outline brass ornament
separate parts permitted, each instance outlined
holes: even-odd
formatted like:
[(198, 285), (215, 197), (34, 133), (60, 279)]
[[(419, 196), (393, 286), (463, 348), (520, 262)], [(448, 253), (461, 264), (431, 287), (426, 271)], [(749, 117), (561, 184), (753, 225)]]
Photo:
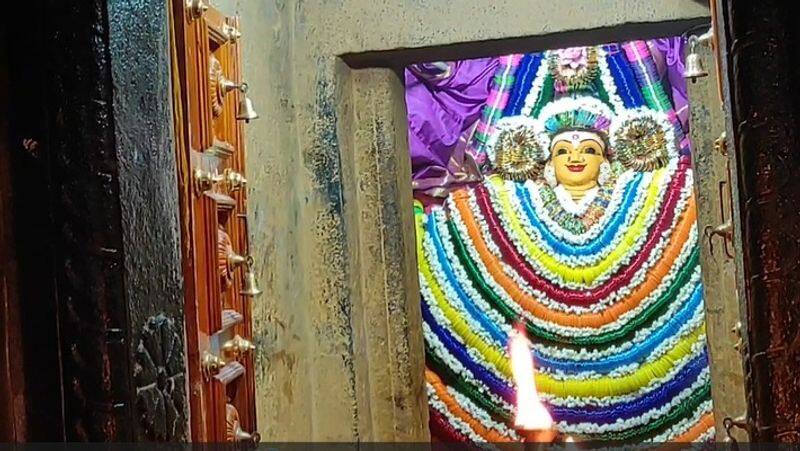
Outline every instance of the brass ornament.
[(537, 138), (536, 130), (531, 127), (523, 126), (519, 126), (502, 130), (499, 134), (494, 150), (495, 154), (494, 165), (496, 172), (506, 179), (520, 181), (537, 178), (542, 169), (545, 158), (545, 154)]
[(186, 8), (190, 19), (195, 20), (201, 18), (209, 8), (208, 4), (207, 4), (202, 0), (186, 0)]
[(243, 282), (244, 286), (240, 292), (240, 295), (247, 297), (256, 297), (260, 295), (262, 291), (258, 286), (253, 268), (254, 260), (251, 256), (248, 256), (246, 263), (246, 271), (244, 274), (244, 278)]
[(593, 47), (586, 47), (586, 64), (573, 69), (575, 74), (565, 73), (562, 63), (562, 59), (561, 52), (565, 51), (570, 49), (563, 49), (559, 51), (551, 51), (548, 55), (548, 69), (557, 86), (564, 86), (568, 92), (587, 89), (597, 77), (599, 73), (598, 56), (597, 48)]
[(236, 436), (237, 431), (240, 430), (240, 426), (239, 415), (237, 410), (234, 406), (230, 404), (226, 404), (226, 442), (233, 442), (237, 441)]
[(220, 277), (221, 289), (226, 290), (231, 285), (233, 276), (233, 269), (231, 263), (231, 255), (234, 254), (231, 240), (228, 234), (220, 227), (217, 232), (217, 244), (218, 270)]
[(248, 83), (242, 83), (239, 88), (242, 93), (239, 100), (239, 104), (237, 110), (236, 119), (244, 121), (248, 123), (252, 120), (259, 118), (259, 116), (253, 105), (252, 101), (248, 95), (247, 97)]
[(214, 375), (218, 374), (221, 369), (226, 366), (226, 362), (222, 358), (207, 351), (205, 351), (201, 358), (201, 369), (204, 376), (208, 381)]
[[(690, 80), (694, 83), (698, 78), (707, 77), (708, 73), (703, 64), (702, 59), (697, 52), (697, 46), (702, 40), (697, 36), (694, 35), (689, 38), (689, 49), (684, 68), (684, 78)], [(702, 37), (706, 40), (711, 39), (710, 29), (707, 34)]]
[(222, 349), (225, 354), (237, 359), (243, 356), (247, 352), (256, 350), (256, 346), (250, 341), (237, 334), (231, 339), (223, 343)]
[(226, 440), (229, 442), (247, 442), (255, 444), (259, 443), (261, 438), (259, 432), (248, 433), (242, 429), (238, 411), (235, 406), (226, 403)]
[(225, 93), (223, 87), (223, 80), (225, 79), (220, 61), (212, 55), (209, 59), (209, 95), (212, 114), (214, 118), (219, 117), (222, 113), (224, 105), (224, 99)]
[(647, 116), (643, 116), (626, 120), (614, 133), (612, 137), (615, 159), (626, 168), (638, 171), (651, 171), (665, 166), (669, 160), (668, 137), (667, 132), (657, 120)]

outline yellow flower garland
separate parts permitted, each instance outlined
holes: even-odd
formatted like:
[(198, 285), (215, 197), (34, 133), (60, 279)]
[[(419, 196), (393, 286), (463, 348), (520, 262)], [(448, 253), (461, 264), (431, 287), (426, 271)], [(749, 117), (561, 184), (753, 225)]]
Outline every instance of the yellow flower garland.
[(628, 253), (630, 247), (645, 230), (645, 222), (653, 209), (660, 195), (661, 180), (665, 177), (665, 169), (660, 169), (654, 173), (653, 179), (649, 186), (645, 203), (632, 224), (610, 253), (595, 265), (573, 267), (560, 262), (547, 253), (533, 242), (523, 228), (509, 201), (507, 191), (502, 180), (493, 177), (489, 180), (496, 186), (504, 216), (509, 219), (512, 231), (518, 237), (530, 256), (538, 261), (548, 270), (558, 276), (563, 280), (570, 282), (590, 284), (607, 271)]
[[(560, 397), (602, 397), (626, 395), (635, 392), (648, 385), (654, 380), (666, 376), (674, 366), (675, 362), (679, 361), (691, 353), (692, 349), (697, 342), (705, 337), (705, 323), (680, 340), (673, 348), (660, 358), (642, 365), (633, 373), (619, 377), (604, 377), (586, 380), (557, 380), (546, 374), (536, 374), (536, 385), (541, 392)], [(433, 274), (424, 252), (423, 243), (424, 230), (423, 223), (425, 214), (416, 214), (417, 235), (417, 250), (420, 273), (429, 287), (438, 306), (452, 326), (452, 330), (459, 335), (468, 346), (476, 349), (485, 360), (507, 378), (512, 378), (510, 363), (504, 352), (498, 350), (472, 331), (468, 323), (462, 318), (458, 311), (451, 306)]]

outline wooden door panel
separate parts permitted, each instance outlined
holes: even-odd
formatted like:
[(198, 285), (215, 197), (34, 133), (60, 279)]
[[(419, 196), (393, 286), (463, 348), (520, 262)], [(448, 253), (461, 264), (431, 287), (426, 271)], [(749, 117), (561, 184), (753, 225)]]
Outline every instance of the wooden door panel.
[[(255, 408), (250, 304), (241, 294), (249, 247), (246, 224), (246, 207), (243, 126), (236, 118), (240, 92), (241, 63), (238, 41), (238, 19), (225, 16), (211, 6), (200, 15), (188, 8), (185, 1), (175, 0), (173, 4), (176, 97), (180, 114), (176, 114), (176, 132), (179, 157), (184, 163), (179, 165), (182, 198), (182, 220), (184, 235), (184, 269), (187, 288), (187, 342), (190, 368), (192, 441), (220, 442), (232, 437), (245, 441), (256, 427)], [(234, 412), (237, 433), (231, 434), (229, 424)]]

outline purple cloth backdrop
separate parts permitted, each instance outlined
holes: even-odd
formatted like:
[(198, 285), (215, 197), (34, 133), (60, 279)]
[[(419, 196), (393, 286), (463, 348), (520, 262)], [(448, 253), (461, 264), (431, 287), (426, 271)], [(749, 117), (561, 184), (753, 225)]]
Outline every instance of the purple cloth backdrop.
[(414, 190), (441, 198), (452, 186), (481, 180), (481, 174), (471, 155), (466, 152), (466, 145), (488, 96), (491, 80), (499, 62), (495, 57), (438, 64), (420, 64), (409, 66), (405, 72), (406, 99), (409, 128), (409, 146), (411, 155)]

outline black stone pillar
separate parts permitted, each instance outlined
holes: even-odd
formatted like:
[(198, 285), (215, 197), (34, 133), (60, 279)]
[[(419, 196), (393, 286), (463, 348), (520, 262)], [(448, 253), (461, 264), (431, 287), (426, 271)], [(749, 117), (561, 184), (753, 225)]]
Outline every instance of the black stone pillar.
[(45, 0), (46, 91), (49, 144), (47, 150), (52, 178), (53, 240), (64, 388), (64, 419), (67, 440), (91, 441), (185, 440), (188, 431), (183, 328), (183, 305), (176, 172), (172, 133), (168, 12), (164, 0)]

